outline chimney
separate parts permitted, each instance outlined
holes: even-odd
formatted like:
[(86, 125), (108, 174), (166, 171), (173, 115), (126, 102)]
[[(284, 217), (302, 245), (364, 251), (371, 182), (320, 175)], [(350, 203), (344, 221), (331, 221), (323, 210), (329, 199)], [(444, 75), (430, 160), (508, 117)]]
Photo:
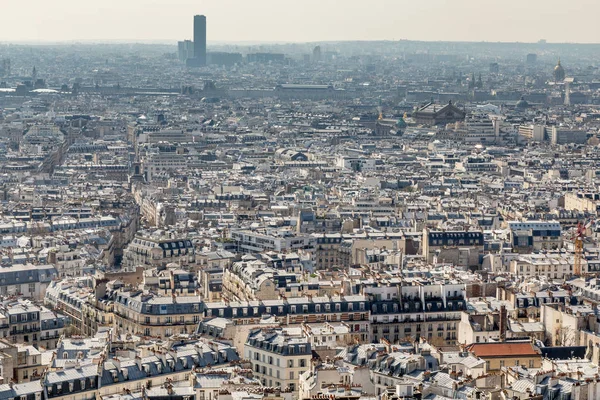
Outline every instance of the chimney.
[(500, 333), (500, 338), (502, 342), (506, 339), (507, 323), (507, 312), (506, 307), (507, 306), (503, 305), (500, 308), (500, 319), (499, 323)]
[(170, 271), (170, 285), (173, 292), (175, 289), (174, 273), (172, 269)]

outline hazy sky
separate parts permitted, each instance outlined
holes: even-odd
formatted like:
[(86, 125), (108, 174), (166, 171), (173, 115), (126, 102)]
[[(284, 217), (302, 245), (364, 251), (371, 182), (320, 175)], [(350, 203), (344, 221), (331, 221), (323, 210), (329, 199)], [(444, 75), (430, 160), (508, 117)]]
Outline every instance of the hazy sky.
[(33, 41), (113, 40), (150, 41), (192, 38), (192, 18), (194, 14), (205, 14), (208, 19), (208, 41), (242, 42), (247, 41), (296, 42), (338, 40), (372, 40), (385, 39), (491, 41), (512, 41), (533, 42), (543, 38), (551, 42), (600, 42), (600, 24), (596, 23), (600, 12), (600, 0), (0, 0), (0, 42)]

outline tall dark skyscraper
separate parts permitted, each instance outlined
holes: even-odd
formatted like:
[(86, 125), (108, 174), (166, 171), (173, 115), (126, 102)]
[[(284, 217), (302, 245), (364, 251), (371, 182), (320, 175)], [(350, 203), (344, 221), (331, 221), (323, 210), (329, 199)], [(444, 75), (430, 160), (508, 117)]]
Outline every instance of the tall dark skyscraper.
[(198, 66), (202, 66), (206, 65), (207, 60), (206, 51), (206, 39), (207, 37), (206, 32), (206, 17), (203, 15), (195, 15), (194, 18), (194, 57)]

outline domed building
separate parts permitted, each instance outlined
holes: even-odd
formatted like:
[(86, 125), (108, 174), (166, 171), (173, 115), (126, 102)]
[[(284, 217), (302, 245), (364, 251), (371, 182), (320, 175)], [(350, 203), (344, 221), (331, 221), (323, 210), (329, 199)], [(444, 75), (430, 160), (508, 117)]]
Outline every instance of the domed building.
[(555, 82), (563, 82), (565, 78), (565, 71), (561, 64), (560, 57), (555, 68), (554, 69), (554, 78)]
[(528, 107), (529, 109), (529, 103), (523, 98), (525, 97), (521, 97), (521, 98), (516, 104), (516, 109), (519, 110), (526, 110)]

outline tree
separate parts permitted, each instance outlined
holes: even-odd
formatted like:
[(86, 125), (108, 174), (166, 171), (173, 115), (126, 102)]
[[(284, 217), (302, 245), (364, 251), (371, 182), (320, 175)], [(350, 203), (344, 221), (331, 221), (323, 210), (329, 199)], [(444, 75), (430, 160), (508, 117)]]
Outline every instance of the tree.
[(560, 327), (556, 329), (555, 336), (555, 346), (574, 346), (576, 337), (575, 336), (575, 330), (569, 327)]

